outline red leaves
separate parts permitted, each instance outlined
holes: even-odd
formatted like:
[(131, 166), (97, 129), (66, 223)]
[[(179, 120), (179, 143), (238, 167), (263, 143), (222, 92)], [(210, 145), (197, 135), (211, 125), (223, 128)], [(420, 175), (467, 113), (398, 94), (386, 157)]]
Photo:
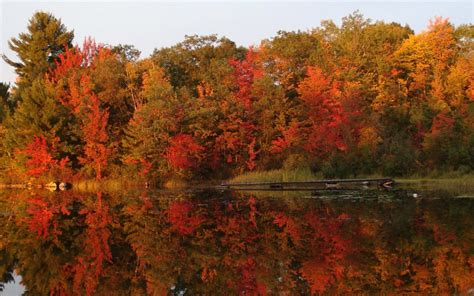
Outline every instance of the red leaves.
[(50, 223), (54, 215), (54, 211), (51, 209), (47, 203), (40, 199), (31, 199), (29, 202), (29, 206), (26, 212), (32, 217), (28, 220), (28, 224), (30, 231), (35, 232), (39, 237), (44, 238), (48, 237), (49, 231)]
[(258, 58), (258, 53), (251, 48), (250, 48), (246, 55), (245, 60), (239, 61), (234, 59), (229, 62), (234, 68), (234, 75), (238, 89), (236, 96), (244, 106), (247, 111), (251, 108), (251, 100), (252, 86), (254, 79), (261, 76), (262, 72), (258, 70), (256, 63)]
[(255, 160), (258, 153), (258, 151), (255, 151), (256, 139), (257, 138), (253, 137), (252, 140), (248, 146), (248, 159), (246, 162), (247, 167), (249, 170), (253, 170), (256, 166)]
[(201, 217), (192, 215), (193, 206), (191, 203), (183, 201), (184, 202), (176, 202), (172, 203), (166, 212), (167, 214), (168, 220), (171, 224), (171, 230), (176, 232), (182, 235), (188, 235), (193, 233), (197, 227), (198, 227), (202, 224), (203, 220)]
[(292, 146), (297, 146), (299, 143), (299, 135), (301, 132), (298, 123), (294, 122), (290, 124), (290, 125), (287, 129), (283, 129), (282, 132), (282, 136), (281, 136), (276, 139), (272, 141), (272, 145), (270, 151), (273, 153), (282, 153)]
[(165, 157), (168, 162), (172, 168), (177, 169), (187, 169), (193, 167), (198, 164), (195, 162), (200, 158), (200, 154), (205, 148), (195, 142), (192, 136), (184, 134), (178, 134), (171, 139), (170, 144), (165, 153)]
[(341, 83), (323, 74), (322, 69), (311, 67), (308, 70), (308, 77), (301, 82), (298, 88), (301, 97), (308, 109), (307, 115), (309, 128), (306, 133), (308, 140), (305, 149), (319, 156), (326, 155), (335, 149), (343, 151), (347, 149), (346, 130), (350, 130), (349, 119), (351, 111), (344, 109), (343, 103), (345, 99), (343, 93), (340, 89)]
[(106, 166), (110, 152), (107, 146), (108, 137), (107, 130), (107, 125), (109, 117), (109, 113), (107, 108), (103, 107), (101, 102), (93, 90), (94, 86), (91, 80), (91, 70), (97, 62), (101, 61), (111, 56), (112, 52), (108, 49), (96, 44), (94, 40), (88, 38), (84, 42), (82, 49), (76, 47), (72, 49), (67, 49), (65, 53), (60, 56), (56, 68), (48, 77), (50, 82), (55, 86), (57, 91), (56, 95), (59, 102), (71, 110), (71, 115), (77, 118), (82, 132), (82, 136), (85, 143), (84, 148), (84, 155), (79, 157), (82, 164), (86, 165), (90, 165), (95, 169), (97, 179), (101, 179), (103, 168)]
[(257, 218), (256, 220), (257, 215), (256, 200), (254, 197), (250, 197), (248, 203), (250, 211), (249, 212), (249, 220), (253, 227), (257, 228)]
[(324, 217), (324, 221), (316, 212), (308, 212), (305, 216), (304, 220), (306, 221), (308, 227), (304, 236), (313, 238), (308, 243), (308, 248), (312, 250), (310, 259), (302, 264), (301, 270), (303, 277), (307, 279), (310, 284), (312, 294), (325, 292), (329, 285), (334, 284), (344, 276), (345, 267), (341, 264), (346, 256), (350, 249), (349, 241), (343, 238), (343, 232), (340, 226), (350, 217), (344, 213), (336, 217)]
[(57, 82), (65, 75), (69, 74), (69, 71), (79, 68), (83, 63), (83, 56), (80, 51), (76, 48), (70, 49), (66, 47), (64, 53), (58, 56), (59, 60), (56, 63), (56, 67), (47, 75), (52, 81)]
[(83, 120), (83, 128), (84, 138), (86, 143), (84, 149), (85, 157), (80, 160), (87, 165), (89, 163), (94, 165), (97, 179), (102, 179), (102, 168), (106, 166), (109, 154), (109, 150), (106, 145), (108, 138), (107, 132), (106, 130), (109, 114), (107, 109), (101, 109), (99, 106), (99, 101), (96, 95), (92, 95), (87, 106), (88, 111)]
[(454, 125), (455, 121), (453, 118), (449, 117), (449, 115), (444, 113), (440, 113), (434, 118), (432, 124), (431, 133), (434, 137), (442, 133), (449, 133)]
[(53, 156), (56, 152), (55, 144), (60, 140), (56, 139), (55, 138), (52, 144), (48, 144), (44, 136), (40, 136), (34, 136), (32, 141), (23, 149), (19, 151), (19, 155), (20, 154), (26, 155), (28, 159), (26, 160), (27, 174), (31, 176), (40, 176), (48, 173), (51, 174), (57, 173), (57, 171), (66, 173), (66, 166), (70, 160), (66, 157), (58, 161)]
[(84, 246), (85, 254), (77, 257), (72, 271), (74, 275), (73, 278), (73, 290), (79, 294), (83, 286), (87, 295), (93, 295), (96, 290), (104, 271), (104, 266), (106, 262), (111, 262), (112, 255), (109, 243), (111, 232), (109, 228), (112, 222), (112, 218), (110, 214), (109, 206), (102, 201), (102, 193), (99, 192), (94, 204), (88, 208), (83, 209), (80, 214), (85, 215), (85, 223), (87, 227), (85, 233)]
[(48, 171), (53, 166), (57, 164), (57, 160), (53, 159), (51, 154), (53, 149), (47, 144), (46, 139), (42, 136), (34, 136), (33, 141), (28, 144), (22, 152), (30, 158), (26, 161), (26, 165), (28, 169), (28, 174), (33, 175), (40, 175)]

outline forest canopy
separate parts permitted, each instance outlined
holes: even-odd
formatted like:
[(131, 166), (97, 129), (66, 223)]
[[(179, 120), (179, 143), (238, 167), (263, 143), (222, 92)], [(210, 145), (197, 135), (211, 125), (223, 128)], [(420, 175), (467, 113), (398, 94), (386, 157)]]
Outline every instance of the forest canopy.
[(329, 20), (308, 31), (283, 31), (253, 47), (238, 46), (228, 38), (216, 36), (186, 36), (183, 41), (173, 46), (157, 49), (148, 57), (140, 58), (140, 52), (132, 45), (105, 45), (87, 37), (81, 45), (73, 45), (74, 33), (50, 13), (36, 12), (30, 20), (26, 32), (10, 40), (9, 46), (18, 55), (19, 63), (3, 55), (4, 60), (15, 69), (18, 76), (15, 84), (0, 83), (0, 171), (5, 180), (38, 180), (44, 178), (97, 178), (123, 176), (159, 180), (177, 177), (184, 178), (221, 179), (252, 171), (305, 168), (329, 177), (369, 174), (382, 174), (396, 176), (435, 171), (473, 171), (474, 165), (474, 26), (470, 24), (455, 26), (442, 17), (432, 19), (425, 30), (416, 34), (408, 26), (367, 19), (357, 12), (343, 18), (340, 26)]

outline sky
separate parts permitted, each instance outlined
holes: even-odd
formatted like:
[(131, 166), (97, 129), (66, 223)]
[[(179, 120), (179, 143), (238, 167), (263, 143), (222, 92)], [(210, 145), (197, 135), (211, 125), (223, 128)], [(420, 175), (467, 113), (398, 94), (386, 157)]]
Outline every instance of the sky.
[[(91, 36), (98, 42), (112, 45), (123, 44), (131, 44), (142, 52), (141, 58), (149, 56), (155, 48), (168, 47), (182, 41), (185, 35), (201, 35), (216, 34), (227, 37), (242, 46), (258, 45), (262, 39), (272, 38), (280, 30), (306, 30), (319, 26), (321, 20), (331, 19), (340, 25), (341, 18), (357, 10), (372, 20), (394, 21), (403, 25), (407, 24), (418, 33), (427, 26), (430, 19), (436, 16), (448, 17), (454, 25), (473, 23), (474, 9), (473, 1), (413, 1), (408, 2), (394, 1), (389, 2), (380, 0), (362, 1), (351, 0), (343, 1), (334, 0), (325, 2), (319, 1), (298, 2), (294, 1), (274, 1), (262, 0), (258, 2), (244, 1), (215, 1), (211, 2), (189, 1), (160, 2), (151, 0), (131, 1), (18, 1), (0, 0), (0, 52), (14, 60), (16, 56), (8, 47), (8, 40), (25, 31), (29, 18), (37, 11), (51, 12), (75, 33), (75, 43), (82, 44), (85, 37)], [(1, 60), (0, 82), (13, 82), (16, 75), (10, 66)]]

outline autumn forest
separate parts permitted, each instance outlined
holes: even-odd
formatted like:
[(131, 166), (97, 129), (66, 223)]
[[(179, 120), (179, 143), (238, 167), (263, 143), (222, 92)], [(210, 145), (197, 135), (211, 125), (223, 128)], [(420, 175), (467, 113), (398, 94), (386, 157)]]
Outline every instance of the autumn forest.
[[(132, 44), (105, 44), (91, 36), (79, 41), (67, 23), (48, 12), (34, 12), (22, 33), (7, 42), (12, 52), (1, 56), (16, 73), (16, 81), (0, 81), (0, 294), (11, 295), (408, 295), (473, 295), (474, 283), (474, 25), (455, 25), (446, 18), (434, 16), (423, 31), (416, 32), (407, 25), (370, 20), (357, 11), (339, 20), (322, 21), (319, 26), (303, 31), (281, 31), (247, 48), (219, 35), (189, 35), (175, 45), (158, 48), (146, 57)], [(260, 181), (275, 172), (294, 176), (296, 181), (312, 180), (313, 187), (237, 187), (243, 178), (258, 176)], [(100, 11), (98, 3), (92, 2), (82, 8)], [(137, 7), (134, 18), (145, 15)]]
[(157, 49), (148, 57), (140, 58), (140, 52), (132, 45), (107, 45), (91, 38), (74, 41), (74, 32), (53, 15), (39, 11), (31, 17), (26, 31), (8, 42), (17, 57), (2, 56), (17, 72), (17, 80), (14, 85), (2, 82), (0, 92), (0, 160), (1, 178), (4, 182), (23, 181), (119, 178), (125, 176), (131, 179), (162, 180), (178, 177), (183, 179), (220, 180), (251, 171), (305, 168), (328, 177), (342, 177), (374, 174), (396, 176), (452, 171), (471, 172), (474, 168), (474, 27), (470, 25), (453, 26), (448, 19), (434, 17), (423, 32), (416, 33), (406, 25), (369, 20), (357, 12), (343, 18), (340, 25), (327, 20), (309, 31), (282, 32), (254, 46), (245, 48), (222, 36), (188, 36), (176, 45)]

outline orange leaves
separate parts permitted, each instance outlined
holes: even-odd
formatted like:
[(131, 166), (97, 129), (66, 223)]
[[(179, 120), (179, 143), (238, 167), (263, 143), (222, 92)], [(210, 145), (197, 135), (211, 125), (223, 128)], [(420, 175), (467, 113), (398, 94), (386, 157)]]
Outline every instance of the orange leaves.
[(198, 98), (202, 99), (213, 96), (214, 92), (211, 85), (209, 83), (205, 82), (203, 82), (203, 83), (197, 86)]
[(95, 168), (97, 179), (102, 179), (102, 168), (106, 166), (110, 151), (106, 144), (108, 137), (107, 131), (106, 129), (109, 116), (108, 110), (100, 108), (98, 98), (93, 94), (89, 99), (89, 101), (86, 107), (88, 111), (83, 119), (83, 125), (82, 127), (84, 135), (85, 144), (84, 151), (85, 157), (79, 159), (85, 164), (92, 164)]
[(77, 118), (82, 135), (82, 139), (85, 143), (83, 150), (83, 154), (78, 157), (82, 164), (86, 165), (90, 165), (95, 169), (97, 179), (101, 179), (103, 169), (106, 165), (110, 154), (110, 150), (107, 146), (108, 139), (107, 126), (109, 115), (108, 109), (102, 106), (102, 103), (94, 91), (94, 84), (91, 78), (91, 68), (95, 67), (95, 64), (109, 58), (112, 54), (110, 50), (100, 45), (97, 45), (93, 39), (89, 38), (84, 41), (82, 49), (76, 47), (71, 49), (67, 49), (65, 53), (60, 56), (56, 69), (51, 72), (48, 77), (50, 82), (57, 90), (56, 95), (58, 101), (70, 110), (72, 116)]
[(306, 102), (310, 106), (314, 108), (321, 104), (325, 102), (329, 103), (331, 99), (339, 94), (337, 88), (337, 84), (332, 82), (329, 77), (323, 74), (322, 69), (315, 67), (309, 67), (307, 71), (307, 78), (302, 81), (299, 85), (298, 90), (302, 100)]
[(290, 148), (292, 146), (299, 146), (300, 142), (300, 141), (299, 137), (301, 132), (299, 126), (297, 122), (292, 122), (288, 128), (284, 129), (282, 129), (282, 136), (279, 137), (272, 141), (272, 145), (270, 149), (271, 153), (282, 153), (286, 150)]
[(206, 268), (204, 268), (201, 273), (201, 280), (204, 282), (212, 282), (217, 275), (217, 273), (216, 269)]
[(66, 47), (64, 52), (58, 56), (59, 60), (56, 62), (56, 66), (51, 72), (47, 74), (47, 77), (54, 82), (59, 82), (57, 81), (61, 80), (64, 76), (72, 74), (69, 72), (73, 71), (81, 66), (83, 62), (83, 56), (80, 51), (76, 48), (70, 48), (72, 49)]
[(249, 145), (248, 146), (248, 159), (246, 162), (247, 167), (249, 170), (253, 170), (256, 166), (255, 161), (256, 157), (259, 152), (255, 150), (256, 140), (257, 139), (253, 137)]
[[(170, 94), (171, 90), (171, 86), (168, 80), (165, 76), (164, 71), (160, 68), (152, 65), (150, 69), (144, 73), (143, 72), (143, 76), (142, 91), (141, 92), (142, 96), (148, 100), (153, 100), (162, 99), (166, 100)], [(141, 104), (136, 106), (137, 109), (141, 107)]]
[(371, 148), (372, 151), (374, 151), (376, 146), (382, 142), (382, 140), (378, 133), (378, 131), (373, 127), (362, 127), (360, 131), (359, 144), (359, 145), (363, 147), (367, 147)]
[(308, 70), (308, 77), (301, 82), (298, 89), (301, 98), (307, 108), (307, 124), (309, 127), (306, 132), (308, 139), (305, 148), (312, 153), (319, 156), (326, 155), (335, 149), (343, 151), (347, 149), (347, 131), (353, 128), (348, 123), (351, 110), (345, 110), (343, 104), (344, 96), (340, 89), (341, 85), (339, 82), (323, 74), (322, 69), (311, 67)]

